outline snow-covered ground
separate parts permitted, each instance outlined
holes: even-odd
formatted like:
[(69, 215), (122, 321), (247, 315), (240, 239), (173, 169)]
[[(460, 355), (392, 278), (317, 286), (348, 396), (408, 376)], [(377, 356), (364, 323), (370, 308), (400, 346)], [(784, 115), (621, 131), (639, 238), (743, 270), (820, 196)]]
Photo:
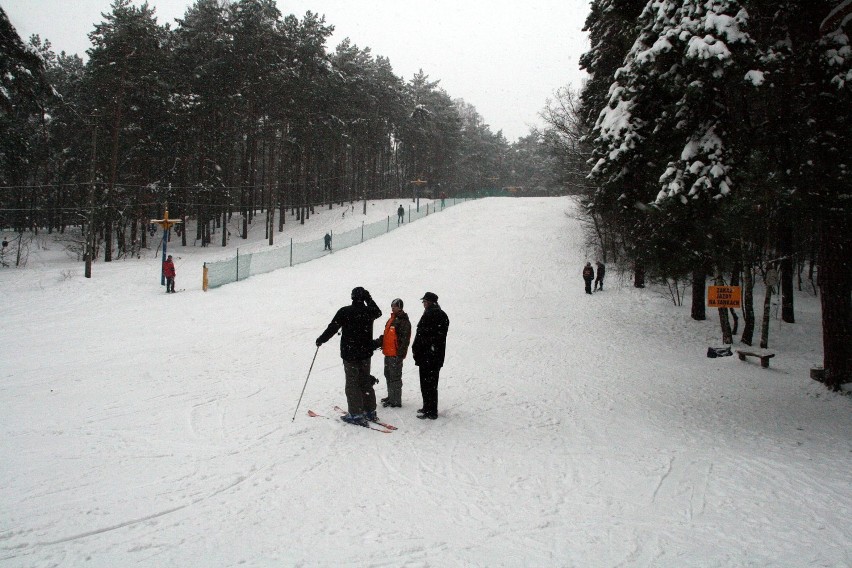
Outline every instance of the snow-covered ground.
[[(852, 566), (852, 398), (828, 392), (807, 375), (821, 360), (819, 300), (805, 292), (797, 295), (796, 324), (771, 323), (770, 345), (777, 354), (768, 370), (733, 357), (707, 359), (707, 347), (722, 345), (716, 313), (699, 323), (653, 287), (638, 291), (611, 270), (602, 293), (586, 296), (580, 275), (587, 253), (570, 198), (491, 198), (459, 205), (390, 233), (312, 262), (262, 275), (204, 293), (201, 289), (201, 263), (232, 255), (236, 239), (228, 249), (173, 245), (181, 294), (167, 295), (159, 284), (160, 256), (152, 249), (140, 259), (95, 264), (92, 280), (54, 244), (32, 248), (27, 269), (1, 269), (3, 338), (0, 368), (0, 567), (452, 566), (671, 566)], [(411, 359), (404, 366), (403, 408), (378, 412), (400, 429), (387, 435), (337, 421), (332, 406), (345, 404), (342, 367), (336, 338), (317, 351), (313, 342), (358, 285), (368, 288), (385, 313), (374, 329), (378, 337), (393, 298), (402, 297), (415, 324), (423, 312), (418, 300), (426, 290), (436, 292), (451, 321), (437, 421), (418, 421), (419, 382)], [(329, 227), (344, 230), (340, 208), (314, 215), (304, 227), (289, 222), (279, 241), (320, 238)], [(371, 202), (369, 215), (346, 216), (355, 224), (394, 214), (398, 201)], [(251, 234), (258, 247), (264, 239), (262, 218)], [(296, 407), (314, 354), (318, 353), (298, 411)], [(374, 355), (373, 373), (381, 378), (382, 359)], [(334, 419), (309, 418), (308, 408)]]

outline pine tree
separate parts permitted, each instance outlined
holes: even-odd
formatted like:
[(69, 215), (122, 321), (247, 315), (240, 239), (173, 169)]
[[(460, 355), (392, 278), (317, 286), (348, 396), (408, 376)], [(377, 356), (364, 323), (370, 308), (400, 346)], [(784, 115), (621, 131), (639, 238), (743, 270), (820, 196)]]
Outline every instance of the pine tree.
[(48, 135), (48, 117), (46, 109), (53, 99), (54, 93), (46, 78), (44, 62), (37, 52), (26, 47), (4, 11), (0, 6), (0, 185), (13, 185), (11, 193), (4, 193), (0, 198), (5, 206), (0, 214), (0, 225), (14, 227), (19, 233), (32, 228), (33, 219), (27, 220), (25, 213), (30, 200), (36, 198), (22, 187), (32, 183), (40, 160), (44, 160), (45, 142)]

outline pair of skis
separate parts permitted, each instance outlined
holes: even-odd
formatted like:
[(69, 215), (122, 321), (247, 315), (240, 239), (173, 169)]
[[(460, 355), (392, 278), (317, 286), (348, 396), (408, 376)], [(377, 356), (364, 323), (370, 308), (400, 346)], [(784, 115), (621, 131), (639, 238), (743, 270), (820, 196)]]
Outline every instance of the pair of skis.
[[(394, 426), (378, 420), (375, 420), (365, 426), (366, 427), (373, 430), (384, 433), (390, 433), (398, 428)], [(328, 416), (319, 414), (311, 410), (307, 411), (308, 416), (312, 417), (331, 418)], [(334, 410), (341, 414), (341, 416), (347, 415), (349, 413), (338, 406), (334, 406)]]

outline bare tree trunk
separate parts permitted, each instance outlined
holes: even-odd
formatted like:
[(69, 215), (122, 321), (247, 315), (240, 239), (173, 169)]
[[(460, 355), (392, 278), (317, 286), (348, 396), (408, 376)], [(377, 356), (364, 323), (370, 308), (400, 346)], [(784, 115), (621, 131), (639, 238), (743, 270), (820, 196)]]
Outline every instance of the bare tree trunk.
[(645, 272), (644, 267), (638, 263), (634, 265), (634, 288), (645, 288)]
[(223, 247), (227, 246), (228, 229), (227, 224), (227, 220), (228, 212), (226, 207), (222, 212), (222, 240), (221, 242)]
[(850, 266), (852, 255), (852, 237), (849, 233), (848, 220), (833, 218), (822, 221), (820, 240), (820, 258), (818, 279), (821, 290), (821, 296), (825, 382), (826, 386), (834, 390), (839, 389), (840, 385), (852, 381), (852, 302), (849, 297), (852, 292), (852, 270)]
[(761, 332), (760, 347), (764, 349), (768, 348), (769, 325), (771, 317), (771, 298), (774, 291), (774, 286), (776, 285), (777, 273), (774, 269), (770, 268), (767, 272), (767, 276), (765, 279), (765, 294)]
[[(740, 339), (742, 343), (751, 346), (753, 343), (753, 337), (755, 325), (754, 306), (753, 294), (754, 286), (754, 273), (750, 258), (744, 258), (743, 265), (743, 307), (744, 327), (742, 335)], [(743, 252), (749, 249), (745, 246), (743, 246)]]
[(702, 321), (706, 319), (705, 301), (706, 279), (706, 275), (704, 267), (693, 270), (692, 277), (692, 301), (691, 316), (693, 320)]
[[(741, 265), (739, 262), (735, 262), (732, 272), (730, 282), (731, 286), (740, 286), (740, 281)], [(735, 308), (729, 308), (730, 315), (733, 319), (733, 323), (731, 331), (731, 335), (732, 337), (738, 333), (739, 318)]]
[[(733, 344), (732, 332), (728, 315), (728, 308), (717, 308), (718, 310), (722, 336), (723, 344), (728, 345)], [(716, 285), (724, 285), (724, 279), (722, 276), (721, 271), (717, 268), (715, 279)]]
[(778, 242), (778, 250), (780, 259), (781, 320), (787, 323), (795, 323), (794, 310), (794, 265), (792, 256), (793, 254), (793, 237), (792, 228), (786, 221), (782, 221), (779, 231)]

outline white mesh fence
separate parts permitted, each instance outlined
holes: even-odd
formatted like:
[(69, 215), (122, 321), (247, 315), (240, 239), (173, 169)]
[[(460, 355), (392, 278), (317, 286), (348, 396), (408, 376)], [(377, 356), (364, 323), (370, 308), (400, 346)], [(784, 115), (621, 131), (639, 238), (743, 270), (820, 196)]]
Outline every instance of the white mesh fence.
[[(205, 263), (204, 267), (207, 273), (207, 289), (242, 280), (252, 276), (310, 261), (327, 255), (331, 252), (325, 249), (324, 238), (319, 238), (311, 241), (295, 242), (256, 252), (243, 254), (239, 253), (233, 258), (225, 260)], [(332, 246), (333, 250), (341, 250), (387, 233), (406, 225), (397, 225), (397, 217), (393, 216), (386, 219), (368, 224), (364, 224), (360, 227), (333, 235)], [(406, 224), (470, 199), (448, 199), (437, 201), (420, 208), (420, 211), (412, 210), (406, 212)]]

